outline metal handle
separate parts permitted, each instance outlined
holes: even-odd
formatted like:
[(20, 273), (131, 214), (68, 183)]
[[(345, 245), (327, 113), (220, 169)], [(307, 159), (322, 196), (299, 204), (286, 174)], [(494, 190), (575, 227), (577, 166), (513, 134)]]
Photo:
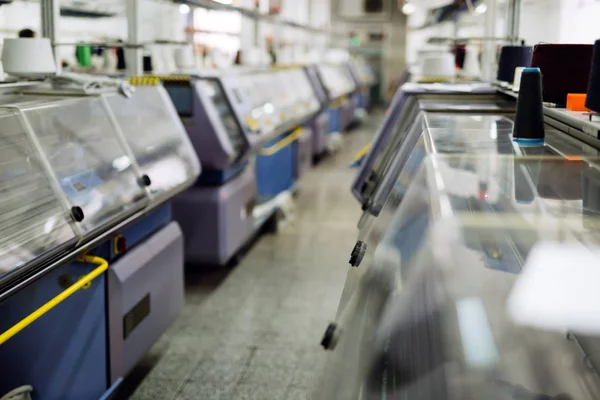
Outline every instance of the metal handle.
[(0, 335), (0, 345), (4, 343), (58, 305), (85, 286), (108, 269), (108, 261), (102, 258), (94, 256), (82, 256), (78, 261), (99, 265), (95, 269), (39, 308), (9, 329)]

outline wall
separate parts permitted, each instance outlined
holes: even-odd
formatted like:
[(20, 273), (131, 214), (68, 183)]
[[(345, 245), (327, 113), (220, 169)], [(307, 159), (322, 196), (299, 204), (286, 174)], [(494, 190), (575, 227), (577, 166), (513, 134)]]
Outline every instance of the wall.
[[(527, 44), (533, 45), (542, 42), (556, 43), (561, 41), (561, 29), (559, 28), (561, 23), (561, 6), (562, 0), (554, 0), (530, 1), (523, 1), (521, 12), (520, 25), (520, 37), (524, 38)], [(579, 0), (566, 0), (574, 2)]]
[(600, 38), (600, 0), (563, 0), (561, 6), (561, 18), (560, 43), (591, 43)]
[(530, 44), (535, 44), (540, 42), (557, 43), (591, 43), (600, 37), (600, 0), (525, 0), (522, 8), (520, 30), (521, 35)]

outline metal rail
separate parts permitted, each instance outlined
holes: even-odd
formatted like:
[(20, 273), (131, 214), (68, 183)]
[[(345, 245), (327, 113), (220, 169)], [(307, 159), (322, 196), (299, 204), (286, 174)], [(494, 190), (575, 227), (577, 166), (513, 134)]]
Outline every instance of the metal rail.
[(77, 260), (84, 263), (95, 264), (99, 266), (80, 279), (75, 283), (43, 305), (0, 335), (0, 345), (1, 345), (32, 324), (38, 319), (47, 313), (67, 299), (75, 293), (91, 284), (93, 280), (104, 273), (108, 268), (108, 261), (100, 257), (84, 255)]

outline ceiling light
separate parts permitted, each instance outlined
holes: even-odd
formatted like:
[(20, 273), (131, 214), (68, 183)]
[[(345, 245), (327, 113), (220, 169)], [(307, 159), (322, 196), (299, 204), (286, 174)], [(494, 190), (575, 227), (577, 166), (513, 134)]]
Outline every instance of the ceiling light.
[(403, 6), (402, 8), (402, 12), (406, 15), (409, 15), (415, 12), (417, 7), (407, 1)]
[(475, 12), (478, 14), (482, 14), (486, 12), (487, 10), (487, 5), (484, 3), (482, 3), (475, 8)]
[(184, 14), (188, 14), (190, 11), (190, 6), (186, 4), (181, 4), (180, 3), (179, 8), (180, 13)]

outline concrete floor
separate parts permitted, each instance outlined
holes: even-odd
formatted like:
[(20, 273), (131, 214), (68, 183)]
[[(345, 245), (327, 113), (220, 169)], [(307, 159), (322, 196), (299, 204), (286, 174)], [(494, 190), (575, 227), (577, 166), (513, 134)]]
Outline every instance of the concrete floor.
[(294, 214), (285, 222), (277, 234), (266, 234), (257, 241), (237, 267), (206, 271), (187, 271), (186, 304), (178, 319), (129, 376), (119, 397), (140, 400), (200, 400), (226, 399), (289, 400), (308, 399), (313, 391), (327, 354), (320, 346), (321, 335), (335, 314), (347, 271), (349, 256), (357, 237), (356, 224), (361, 212), (358, 202), (350, 195), (350, 186), (356, 171), (348, 168), (356, 152), (369, 141), (382, 118), (381, 114), (373, 115), (360, 127), (345, 135), (343, 150), (325, 159), (301, 181)]

